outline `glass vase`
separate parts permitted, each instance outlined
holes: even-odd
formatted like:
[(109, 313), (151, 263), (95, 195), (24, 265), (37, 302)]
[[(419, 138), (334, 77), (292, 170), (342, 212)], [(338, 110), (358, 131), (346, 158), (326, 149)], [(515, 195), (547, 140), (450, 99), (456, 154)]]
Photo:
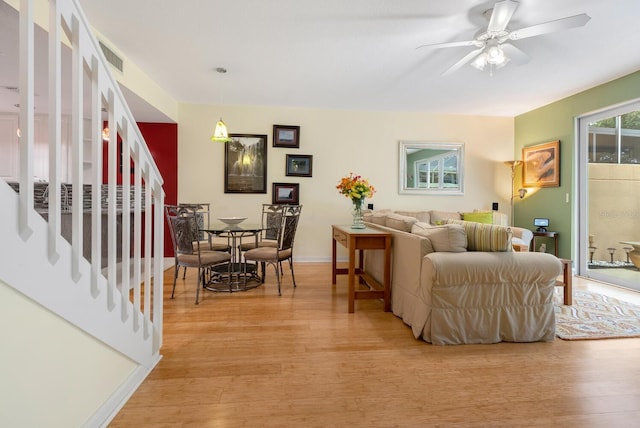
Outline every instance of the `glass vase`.
[(366, 227), (364, 223), (363, 218), (362, 207), (364, 203), (364, 199), (353, 199), (353, 208), (352, 212), (353, 220), (351, 227), (353, 229), (365, 229)]

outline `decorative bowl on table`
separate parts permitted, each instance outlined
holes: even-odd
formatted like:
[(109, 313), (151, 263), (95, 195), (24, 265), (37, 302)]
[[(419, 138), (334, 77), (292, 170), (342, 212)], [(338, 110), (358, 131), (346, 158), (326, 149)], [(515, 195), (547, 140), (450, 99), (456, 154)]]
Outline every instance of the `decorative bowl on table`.
[(236, 225), (240, 223), (245, 220), (246, 220), (246, 217), (220, 217), (217, 219), (228, 225)]

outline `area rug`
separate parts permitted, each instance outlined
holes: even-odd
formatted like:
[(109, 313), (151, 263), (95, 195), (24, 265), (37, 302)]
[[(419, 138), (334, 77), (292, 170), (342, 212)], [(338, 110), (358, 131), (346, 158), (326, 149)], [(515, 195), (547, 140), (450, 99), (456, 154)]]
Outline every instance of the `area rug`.
[(562, 340), (578, 340), (601, 339), (640, 337), (640, 306), (626, 302), (600, 294), (581, 290), (573, 290), (573, 304), (569, 306), (562, 305), (562, 289), (556, 289), (555, 302), (556, 326), (556, 335)]

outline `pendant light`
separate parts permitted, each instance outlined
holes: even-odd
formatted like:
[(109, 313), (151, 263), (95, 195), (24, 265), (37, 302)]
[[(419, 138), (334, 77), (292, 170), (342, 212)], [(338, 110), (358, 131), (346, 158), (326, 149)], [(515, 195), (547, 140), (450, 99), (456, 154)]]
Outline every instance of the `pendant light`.
[(226, 142), (230, 141), (230, 139), (228, 135), (228, 131), (226, 125), (223, 121), (221, 117), (220, 119), (216, 124), (214, 132), (214, 134), (211, 138), (212, 141), (217, 142)]
[[(230, 141), (228, 134), (228, 129), (221, 116), (215, 127), (213, 136), (210, 138), (214, 142), (220, 142), (224, 143)], [(214, 70), (220, 74), (224, 74), (227, 72), (226, 68), (222, 67), (218, 67)]]

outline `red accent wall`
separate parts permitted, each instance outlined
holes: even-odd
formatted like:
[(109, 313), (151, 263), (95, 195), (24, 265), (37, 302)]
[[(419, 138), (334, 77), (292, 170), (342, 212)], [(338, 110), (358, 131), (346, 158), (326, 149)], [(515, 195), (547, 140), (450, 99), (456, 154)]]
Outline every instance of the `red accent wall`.
[[(177, 139), (177, 124), (163, 123), (150, 123), (138, 122), (137, 124), (144, 139), (164, 181), (163, 186), (165, 193), (165, 204), (177, 204), (177, 193), (178, 184), (177, 179), (177, 168), (178, 164), (177, 156), (178, 152)], [(168, 226), (165, 221), (164, 242), (164, 257), (173, 257), (173, 247)], [(103, 143), (103, 183), (108, 183), (108, 143)], [(122, 163), (121, 141), (119, 134), (117, 138), (119, 159), (119, 163)], [(122, 167), (120, 167), (117, 173), (117, 183), (122, 184)], [(114, 132), (110, 132), (113, 139)], [(134, 177), (131, 177), (132, 185)]]
[[(163, 123), (145, 123), (139, 122), (137, 124), (164, 181), (163, 188), (165, 192), (165, 204), (176, 204), (178, 199), (178, 178), (177, 174), (178, 158), (177, 124)], [(164, 257), (173, 257), (173, 251), (170, 233), (165, 221), (164, 240)]]

